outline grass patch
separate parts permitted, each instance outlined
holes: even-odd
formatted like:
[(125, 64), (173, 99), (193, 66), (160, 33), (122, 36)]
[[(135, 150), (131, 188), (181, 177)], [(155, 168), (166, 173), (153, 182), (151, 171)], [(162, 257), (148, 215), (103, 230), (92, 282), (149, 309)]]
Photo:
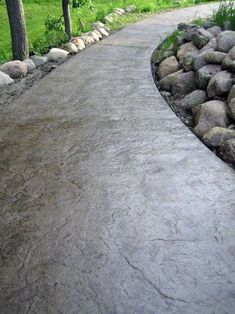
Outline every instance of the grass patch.
[(231, 26), (234, 31), (235, 29), (235, 2), (231, 0), (229, 1), (221, 1), (220, 5), (218, 10), (213, 12), (212, 20), (215, 24), (222, 27), (223, 26), (225, 22), (227, 22), (231, 23)]
[[(73, 32), (74, 36), (78, 36), (83, 32), (89, 31), (93, 22), (98, 20), (103, 21), (104, 17), (115, 8), (118, 7), (124, 8), (129, 5), (133, 4), (137, 7), (137, 11), (133, 14), (116, 19), (110, 26), (111, 29), (118, 30), (124, 27), (128, 24), (138, 21), (150, 13), (157, 12), (170, 8), (183, 7), (192, 5), (201, 2), (207, 2), (204, 0), (109, 0), (93, 0), (94, 6), (94, 10), (90, 9), (89, 5), (85, 5), (78, 9), (71, 10), (72, 21), (73, 25)], [(62, 15), (61, 0), (23, 0), (25, 12), (27, 30), (31, 53), (46, 53), (51, 46), (60, 46), (60, 44), (66, 40), (64, 32), (60, 30), (55, 30), (46, 33), (45, 22), (49, 15), (58, 20)], [(0, 0), (0, 19), (1, 23), (0, 42), (0, 63), (4, 62), (12, 58), (10, 33), (6, 9), (5, 2)]]

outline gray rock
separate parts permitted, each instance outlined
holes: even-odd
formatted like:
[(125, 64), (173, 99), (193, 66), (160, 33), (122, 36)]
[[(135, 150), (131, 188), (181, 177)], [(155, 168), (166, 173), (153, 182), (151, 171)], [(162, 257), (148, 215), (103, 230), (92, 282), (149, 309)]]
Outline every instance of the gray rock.
[(136, 11), (137, 9), (138, 8), (134, 5), (130, 5), (124, 10), (128, 13), (131, 13)]
[(111, 13), (107, 15), (104, 17), (104, 22), (107, 23), (112, 23), (116, 17), (117, 16), (113, 13)]
[(103, 28), (105, 28), (105, 24), (99, 21), (95, 22), (92, 24), (92, 25), (94, 29)]
[(231, 139), (233, 140), (229, 140), (223, 143), (219, 149), (218, 155), (225, 161), (233, 165), (235, 165), (235, 139)]
[(48, 57), (46, 56), (42, 56), (34, 55), (30, 57), (30, 58), (34, 63), (36, 67), (42, 66), (43, 65), (48, 62)]
[(195, 125), (194, 131), (200, 138), (204, 136), (209, 130), (215, 127), (223, 127), (225, 128), (227, 126), (228, 120), (226, 112), (226, 105), (224, 102), (216, 100), (212, 100), (197, 106), (193, 108), (193, 115), (196, 126)]
[(202, 139), (204, 143), (208, 146), (212, 148), (215, 148), (220, 146), (225, 142), (228, 140), (235, 139), (235, 130), (230, 129), (226, 128), (219, 127), (215, 127), (211, 129), (204, 135)]
[(181, 100), (180, 105), (183, 108), (187, 110), (191, 110), (196, 106), (200, 104), (205, 103), (207, 100), (207, 95), (205, 91), (201, 90), (196, 90), (191, 93), (187, 95)]
[(93, 32), (95, 32), (99, 39), (102, 39), (103, 36), (102, 35), (98, 30), (94, 29)]
[(178, 25), (178, 30), (181, 31), (189, 31), (187, 30), (198, 28), (198, 25), (192, 23), (184, 22), (179, 24)]
[(228, 105), (231, 101), (231, 100), (235, 98), (235, 85), (233, 85), (230, 90), (227, 100)]
[(227, 57), (223, 60), (222, 65), (222, 69), (226, 70), (230, 70), (231, 72), (235, 72), (235, 60), (233, 60), (229, 57)]
[(208, 29), (213, 27), (214, 25), (215, 27), (215, 23), (212, 21), (208, 20), (204, 22), (202, 26), (204, 28), (208, 30)]
[(202, 52), (210, 50), (214, 50), (216, 49), (217, 41), (216, 43), (216, 38), (211, 39), (200, 51), (201, 52)]
[(166, 91), (170, 91), (175, 81), (179, 75), (183, 73), (183, 70), (180, 70), (178, 71), (163, 78), (163, 79), (159, 81), (159, 85), (160, 89)]
[(99, 28), (96, 30), (98, 30), (100, 34), (104, 37), (108, 37), (109, 35), (108, 31), (106, 30), (108, 29), (103, 28)]
[(207, 64), (206, 57), (206, 56), (208, 52), (208, 49), (207, 51), (201, 52), (197, 55), (194, 58), (192, 63), (192, 67), (195, 72), (196, 72)]
[(62, 49), (66, 50), (67, 51), (71, 54), (76, 54), (78, 52), (78, 48), (77, 47), (74, 43), (70, 42), (62, 45)]
[(119, 12), (122, 14), (120, 15), (124, 15), (126, 12), (124, 9), (120, 8), (115, 8), (114, 10), (115, 12)]
[(185, 44), (185, 40), (184, 40), (183, 36), (179, 36), (181, 35), (177, 36), (176, 37), (173, 43), (173, 49), (174, 51), (178, 51), (179, 48), (184, 44)]
[(36, 66), (32, 60), (31, 59), (27, 59), (22, 61), (25, 65), (26, 63), (27, 68), (27, 72), (29, 73), (33, 72), (36, 68)]
[(63, 49), (57, 48), (52, 48), (47, 55), (49, 60), (52, 61), (59, 62), (67, 59), (67, 58), (69, 54), (69, 52)]
[(208, 51), (205, 56), (205, 58), (207, 62), (207, 63), (214, 64), (221, 64), (224, 59), (226, 58), (227, 54), (222, 52), (214, 51)]
[(199, 26), (194, 26), (196, 27), (193, 27), (189, 29), (184, 33), (183, 38), (187, 41), (189, 42), (192, 41), (192, 38), (194, 34), (199, 28)]
[(158, 69), (157, 74), (160, 80), (169, 75), (180, 70), (180, 67), (178, 62), (175, 56), (171, 56), (163, 61), (160, 65)]
[(99, 37), (94, 30), (90, 32), (87, 34), (93, 38), (95, 42), (99, 42), (100, 38)]
[(231, 99), (228, 105), (229, 112), (228, 112), (231, 118), (235, 120), (235, 98)]
[(93, 37), (90, 36), (86, 34), (81, 37), (81, 38), (83, 41), (85, 45), (86, 46), (90, 46), (95, 43), (95, 39), (94, 41)]
[(76, 37), (74, 39), (73, 37), (73, 42), (77, 48), (79, 52), (80, 51), (81, 51), (85, 49), (85, 44), (83, 40), (81, 39), (83, 38)]
[(186, 95), (197, 89), (196, 82), (196, 76), (194, 72), (192, 71), (188, 71), (190, 72), (183, 73), (178, 75), (172, 86), (172, 90), (171, 88), (172, 93), (176, 98), (181, 99)]
[(233, 83), (232, 74), (226, 71), (221, 71), (223, 72), (216, 73), (211, 79), (208, 85), (207, 89), (207, 93), (209, 98), (213, 98), (216, 96), (221, 96), (229, 92), (231, 87)]
[(0, 87), (14, 83), (14, 81), (9, 75), (5, 73), (0, 71)]
[(226, 52), (226, 53), (232, 48), (235, 46), (235, 32), (233, 31), (223, 31), (225, 32), (221, 32), (217, 37), (217, 50), (219, 51)]
[(177, 59), (178, 59), (180, 64), (182, 64), (185, 57), (185, 56), (189, 54), (189, 53), (197, 55), (195, 54), (199, 53), (199, 51), (197, 47), (191, 42), (187, 43), (181, 46), (177, 52)]
[(204, 47), (214, 36), (208, 31), (202, 28), (199, 28), (198, 30), (193, 33), (192, 38), (193, 43), (200, 49)]
[(19, 78), (26, 76), (27, 72), (27, 65), (24, 63), (18, 60), (14, 61), (11, 61), (4, 64), (0, 66), (0, 71), (4, 72), (4, 73), (9, 75), (12, 79)]
[(215, 26), (208, 28), (207, 31), (209, 31), (212, 35), (216, 37), (217, 35), (218, 37), (218, 33), (219, 35), (222, 31), (221, 27), (215, 25)]
[(206, 90), (210, 80), (215, 74), (220, 72), (221, 70), (221, 66), (219, 65), (207, 64), (209, 65), (206, 65), (199, 70), (197, 71), (196, 75), (197, 83), (200, 89)]

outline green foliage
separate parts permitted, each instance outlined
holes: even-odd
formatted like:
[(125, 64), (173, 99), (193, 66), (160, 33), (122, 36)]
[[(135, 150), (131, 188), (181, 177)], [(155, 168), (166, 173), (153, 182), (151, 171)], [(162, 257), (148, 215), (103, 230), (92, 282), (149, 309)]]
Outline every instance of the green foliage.
[[(134, 22), (144, 17), (144, 15), (153, 12), (157, 12), (169, 8), (192, 5), (196, 0), (70, 0), (72, 9), (71, 15), (73, 27), (73, 35), (77, 36), (84, 32), (89, 31), (93, 22), (99, 20), (103, 21), (104, 17), (116, 7), (124, 8), (132, 4), (137, 7), (137, 12), (132, 14), (123, 16), (115, 20), (110, 26), (111, 29), (120, 29), (129, 23)], [(62, 14), (62, 9), (61, 0), (23, 0), (25, 11), (27, 29), (30, 45), (31, 52), (46, 53), (51, 46), (55, 45), (59, 46), (66, 38), (64, 34)], [(0, 0), (0, 19), (1, 23), (0, 46), (0, 62), (11, 59), (11, 46), (10, 33), (6, 10), (5, 1)], [(206, 2), (203, 0), (197, 0), (200, 2)]]
[(224, 24), (224, 22), (230, 22), (233, 30), (235, 30), (235, 2), (231, 0), (229, 1), (221, 1), (220, 5), (218, 10), (214, 11), (213, 14), (212, 20), (216, 25), (223, 26)]

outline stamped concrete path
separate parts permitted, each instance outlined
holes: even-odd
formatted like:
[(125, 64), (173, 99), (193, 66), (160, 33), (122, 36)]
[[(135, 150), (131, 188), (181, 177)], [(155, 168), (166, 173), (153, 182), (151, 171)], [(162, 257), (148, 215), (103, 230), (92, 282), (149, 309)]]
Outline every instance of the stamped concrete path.
[(155, 47), (179, 22), (194, 17), (196, 12), (201, 15), (211, 13), (208, 4), (195, 8), (186, 9), (154, 16), (128, 27), (71, 59), (39, 82), (13, 103), (1, 111), (1, 177), (0, 282), (1, 287), (0, 302), (0, 314), (29, 313), (133, 314), (162, 314), (166, 313), (185, 314), (235, 314), (235, 172), (209, 151), (175, 116), (158, 93), (151, 77), (150, 58)]

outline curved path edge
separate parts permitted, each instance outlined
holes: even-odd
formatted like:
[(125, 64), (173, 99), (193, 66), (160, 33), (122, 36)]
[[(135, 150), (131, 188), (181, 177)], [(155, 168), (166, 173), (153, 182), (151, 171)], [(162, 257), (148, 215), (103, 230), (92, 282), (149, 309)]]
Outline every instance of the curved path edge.
[(0, 303), (1, 313), (105, 313), (109, 314), (140, 313), (210, 314), (233, 313), (235, 304), (235, 215), (235, 172), (207, 149), (181, 122), (170, 109), (157, 91), (151, 75), (150, 58), (155, 47), (181, 22), (194, 17), (196, 13), (201, 16), (211, 13), (212, 5), (204, 5), (153, 16), (128, 27), (74, 57), (47, 76), (7, 107), (2, 109), (0, 136), (1, 155), (0, 170), (1, 205), (0, 220)]

